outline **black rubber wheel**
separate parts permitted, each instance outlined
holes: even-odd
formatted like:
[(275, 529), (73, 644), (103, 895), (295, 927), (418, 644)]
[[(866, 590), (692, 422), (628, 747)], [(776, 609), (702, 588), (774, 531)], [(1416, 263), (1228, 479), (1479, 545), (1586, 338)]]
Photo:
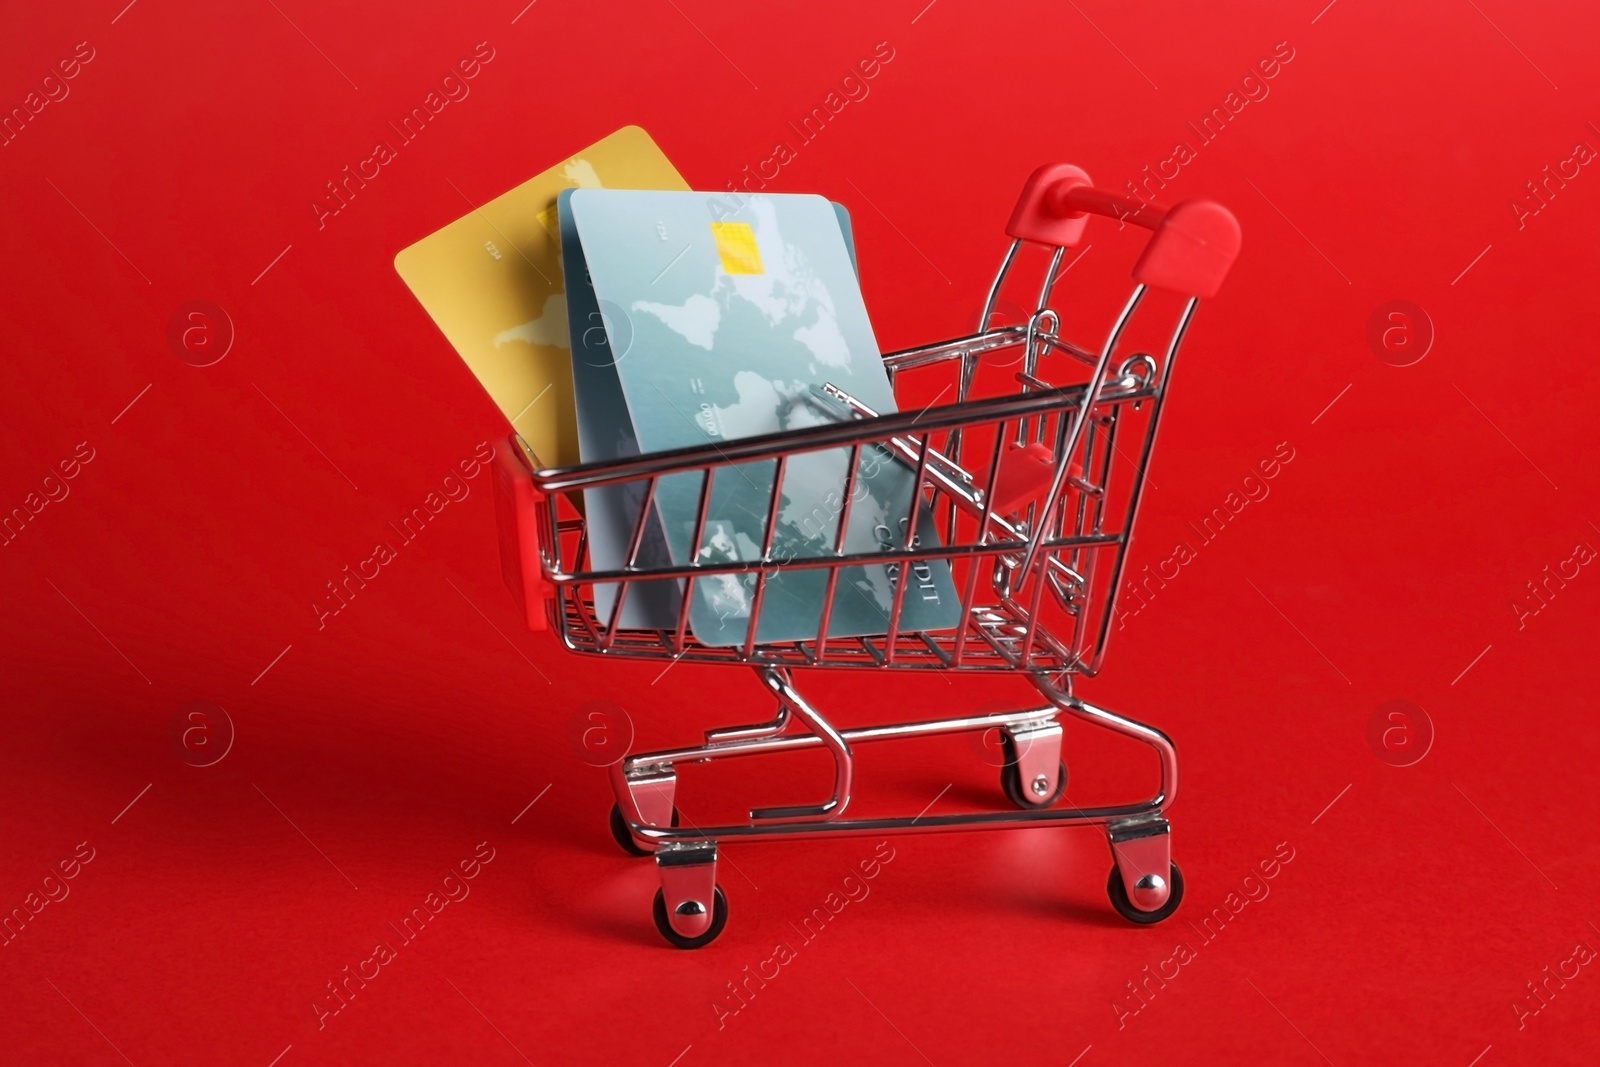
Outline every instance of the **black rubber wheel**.
[[(641, 848), (634, 839), (620, 810), (619, 806), (614, 803), (610, 813), (610, 831), (615, 841), (624, 851), (633, 856), (640, 857), (652, 855), (653, 851)], [(679, 811), (674, 807), (671, 818), (671, 825), (676, 828), (679, 824)]]
[(1031, 791), (1024, 788), (1020, 768), (1012, 743), (1007, 739), (1004, 748), (1008, 761), (1001, 768), (1001, 787), (1006, 796), (1016, 807), (1026, 810), (1045, 808), (1055, 803), (1064, 793), (1067, 784), (1068, 774), (1064, 761), (1060, 764), (1058, 783), (1055, 789), (1048, 797), (1042, 798), (1034, 796)]
[(715, 889), (711, 924), (705, 933), (693, 938), (687, 938), (677, 933), (669, 924), (664, 892), (659, 889), (654, 899), (652, 914), (657, 929), (670, 944), (681, 949), (696, 949), (708, 944), (719, 936), (726, 924), (728, 916), (728, 905), (722, 891), (718, 885)]
[(1173, 914), (1181, 902), (1184, 891), (1184, 881), (1180, 870), (1175, 862), (1170, 864), (1170, 892), (1166, 903), (1154, 911), (1143, 911), (1134, 906), (1128, 896), (1119, 871), (1115, 865), (1111, 870), (1107, 888), (1110, 901), (1115, 910), (1130, 922), (1147, 925), (1160, 922)]

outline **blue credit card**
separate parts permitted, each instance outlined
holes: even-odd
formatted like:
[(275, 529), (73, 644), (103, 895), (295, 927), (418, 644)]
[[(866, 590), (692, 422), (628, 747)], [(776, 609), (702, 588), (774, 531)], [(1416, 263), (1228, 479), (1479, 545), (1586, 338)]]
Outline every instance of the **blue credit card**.
[[(893, 393), (868, 319), (838, 211), (821, 196), (777, 194), (738, 198), (712, 193), (582, 189), (561, 194), (558, 210), (576, 233), (591, 292), (573, 300), (574, 278), (568, 278), (569, 316), (590, 315), (604, 331), (588, 331), (593, 345), (583, 344), (583, 318), (572, 317), (574, 365), (595, 360), (612, 372), (626, 404), (632, 446), (645, 453), (833, 422), (839, 416), (813, 396), (813, 387), (830, 382), (883, 414), (895, 410)], [(784, 560), (831, 556), (837, 543), (847, 487), (853, 485), (844, 545), (846, 554), (902, 547), (909, 531), (916, 545), (939, 544), (924, 506), (913, 512), (914, 474), (882, 449), (863, 448), (853, 484), (848, 480), (849, 450), (836, 448), (794, 455), (784, 469), (770, 554), (763, 550), (778, 463), (764, 459), (720, 468), (713, 481), (702, 537), (693, 544), (703, 479), (694, 473), (661, 480), (651, 532), (673, 563)], [(817, 637), (828, 570), (770, 570), (754, 638), (763, 644)], [(833, 599), (829, 636), (879, 635), (887, 630), (901, 568), (875, 564), (843, 569)], [(744, 642), (754, 610), (754, 574), (697, 578), (689, 613), (695, 638), (713, 646)], [(959, 610), (947, 563), (915, 564), (902, 602), (901, 630), (946, 630), (958, 624)], [(580, 434), (586, 407), (579, 395)]]

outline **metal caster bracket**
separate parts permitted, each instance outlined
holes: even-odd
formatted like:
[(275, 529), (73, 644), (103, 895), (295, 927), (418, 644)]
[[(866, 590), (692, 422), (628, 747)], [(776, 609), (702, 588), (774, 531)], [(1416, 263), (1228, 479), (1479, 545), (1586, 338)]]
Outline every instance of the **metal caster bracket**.
[(1170, 826), (1166, 819), (1160, 816), (1108, 824), (1108, 837), (1115, 865), (1129, 900), (1138, 910), (1154, 912), (1169, 900), (1171, 868)]
[(1010, 741), (1009, 752), (1015, 754), (1017, 778), (1024, 797), (1031, 803), (1044, 804), (1056, 795), (1061, 775), (1062, 727), (1055, 721), (1045, 721), (1007, 726), (1005, 732)]
[(712, 926), (716, 892), (717, 847), (714, 841), (689, 843), (663, 843), (657, 847), (655, 854), (668, 923), (672, 931), (687, 940), (697, 939), (709, 932)]
[[(625, 821), (631, 825), (670, 828), (673, 824), (676, 784), (676, 774), (672, 763), (657, 763), (631, 767), (626, 759), (612, 765), (612, 784), (617, 803)], [(651, 843), (642, 839), (639, 844), (648, 848)]]

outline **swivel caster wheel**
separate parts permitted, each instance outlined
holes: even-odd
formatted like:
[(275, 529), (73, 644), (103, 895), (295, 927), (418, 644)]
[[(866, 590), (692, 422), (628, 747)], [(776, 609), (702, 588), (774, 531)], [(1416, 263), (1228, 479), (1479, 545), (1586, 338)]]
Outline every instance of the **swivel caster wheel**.
[[(652, 855), (653, 850), (642, 848), (636, 841), (631, 833), (618, 805), (614, 804), (610, 812), (609, 824), (611, 833), (618, 846), (629, 855), (640, 857)], [(671, 817), (671, 827), (679, 826), (679, 811), (674, 806)]]
[[(664, 890), (658, 889), (653, 905), (653, 917), (656, 927), (667, 942), (680, 949), (695, 949), (705, 946), (717, 938), (725, 927), (728, 916), (728, 905), (720, 886), (714, 888), (714, 897), (709, 926), (701, 933), (695, 936), (685, 936), (674, 929), (667, 907)], [(679, 905), (679, 911), (682, 916), (692, 919), (704, 914), (703, 906), (696, 901), (688, 901)]]
[[(1167, 884), (1169, 891), (1166, 901), (1154, 910), (1142, 910), (1130, 898), (1120, 871), (1115, 865), (1111, 870), (1107, 888), (1110, 901), (1115, 910), (1130, 922), (1147, 925), (1160, 922), (1175, 912), (1183, 897), (1184, 883), (1180, 870), (1174, 861), (1169, 864), (1170, 874)], [(1160, 881), (1156, 875), (1147, 875), (1141, 885), (1147, 880), (1155, 882)]]
[(1060, 759), (1062, 730), (1058, 724), (1050, 722), (1023, 728), (1008, 728), (1001, 731), (1003, 753), (1006, 760), (1001, 768), (1001, 788), (1013, 805), (1024, 810), (1047, 809), (1065, 793), (1068, 775), (1064, 761)]
[(1064, 761), (1059, 763), (1059, 772), (1054, 789), (1046, 794), (1040, 794), (1037, 790), (1041, 787), (1038, 777), (1025, 787), (1021, 779), (1021, 773), (1015, 763), (1001, 768), (1001, 787), (1007, 798), (1017, 807), (1024, 810), (1050, 807), (1064, 794), (1068, 776)]
[(1055, 803), (1064, 793), (1068, 778), (1068, 773), (1064, 761), (1058, 761), (1059, 769), (1053, 789), (1048, 780), (1048, 775), (1037, 773), (1037, 768), (1033, 768), (1031, 780), (1024, 782), (1023, 762), (1020, 757), (1016, 743), (1008, 736), (1003, 736), (1003, 750), (1006, 760), (1001, 769), (1001, 786), (1005, 795), (1016, 807), (1026, 810), (1045, 808)]

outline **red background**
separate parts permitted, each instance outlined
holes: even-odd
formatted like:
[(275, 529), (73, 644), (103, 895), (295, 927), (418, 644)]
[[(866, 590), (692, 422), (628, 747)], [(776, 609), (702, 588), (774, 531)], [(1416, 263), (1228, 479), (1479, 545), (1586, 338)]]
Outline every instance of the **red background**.
[[(0, 953), (0, 1058), (16, 1063), (773, 1062), (1593, 1063), (1600, 1040), (1600, 978), (1587, 966), (1519, 1029), (1514, 1003), (1582, 941), (1599, 948), (1592, 664), (1600, 582), (1584, 569), (1520, 627), (1512, 601), (1583, 542), (1599, 544), (1591, 352), (1600, 180), (1586, 166), (1520, 227), (1509, 201), (1595, 131), (1597, 11), (1581, 3), (1413, 2), (996, 5), (957, 0), (734, 6), (693, 0), (610, 3), (100, 3), (13, 10), (0, 41), (0, 102), (9, 111), (84, 39), (96, 56), (1, 154), (2, 507), (15, 508), (80, 441), (96, 456), (0, 555), (5, 590), (0, 907), (16, 908), (82, 840), (96, 856)], [(970, 329), (1019, 183), (1041, 161), (1070, 160), (1113, 189), (1156, 161), (1282, 40), (1296, 56), (1162, 195), (1218, 198), (1241, 218), (1245, 249), (1226, 290), (1200, 312), (1172, 397), (1133, 565), (1156, 561), (1281, 441), (1295, 461), (1123, 631), (1087, 697), (1166, 728), (1185, 762), (1173, 836), (1189, 896), (1167, 925), (1136, 929), (1108, 909), (1104, 840), (1091, 830), (907, 837), (859, 901), (720, 1030), (712, 1004), (872, 851), (865, 840), (726, 847), (727, 933), (698, 954), (669, 950), (649, 924), (652, 866), (618, 855), (604, 828), (608, 785), (566, 742), (572, 710), (592, 697), (620, 702), (652, 746), (764, 715), (768, 706), (743, 672), (581, 660), (521, 628), (499, 578), (487, 477), (320, 632), (310, 604), (503, 422), (391, 269), (394, 252), (467, 210), (497, 194), (626, 123), (643, 125), (696, 188), (719, 188), (757, 160), (882, 40), (896, 56), (771, 187), (825, 193), (852, 208), (868, 305), (884, 345), (898, 347)], [(1002, 804), (993, 774), (959, 738), (865, 756), (863, 810)], [(818, 704), (850, 724), (1028, 700), (1023, 681), (803, 677)], [(483, 40), (496, 57), (422, 135), (320, 230), (307, 203)], [(320, 1031), (310, 1003), (483, 840), (496, 850), (470, 889)], [(822, 764), (799, 759), (685, 775), (684, 810), (803, 801), (827, 786)], [(1103, 225), (1062, 287), (1093, 342), (1119, 299), (1136, 242)], [(1138, 750), (1068, 727), (1073, 801), (1143, 794), (1153, 768)], [(1394, 368), (1367, 347), (1368, 316), (1394, 298), (1426, 308), (1438, 337), (1420, 364)], [(238, 333), (225, 360), (197, 369), (168, 349), (167, 318), (196, 298), (225, 307)], [(1393, 768), (1368, 747), (1368, 719), (1396, 698), (1425, 708), (1437, 737), (1420, 764)], [(238, 735), (222, 763), (189, 767), (168, 742), (173, 713), (194, 699), (225, 707)], [(1191, 928), (1283, 841), (1295, 856), (1213, 944)], [(1197, 957), (1121, 1027), (1112, 1003), (1182, 939)]]

